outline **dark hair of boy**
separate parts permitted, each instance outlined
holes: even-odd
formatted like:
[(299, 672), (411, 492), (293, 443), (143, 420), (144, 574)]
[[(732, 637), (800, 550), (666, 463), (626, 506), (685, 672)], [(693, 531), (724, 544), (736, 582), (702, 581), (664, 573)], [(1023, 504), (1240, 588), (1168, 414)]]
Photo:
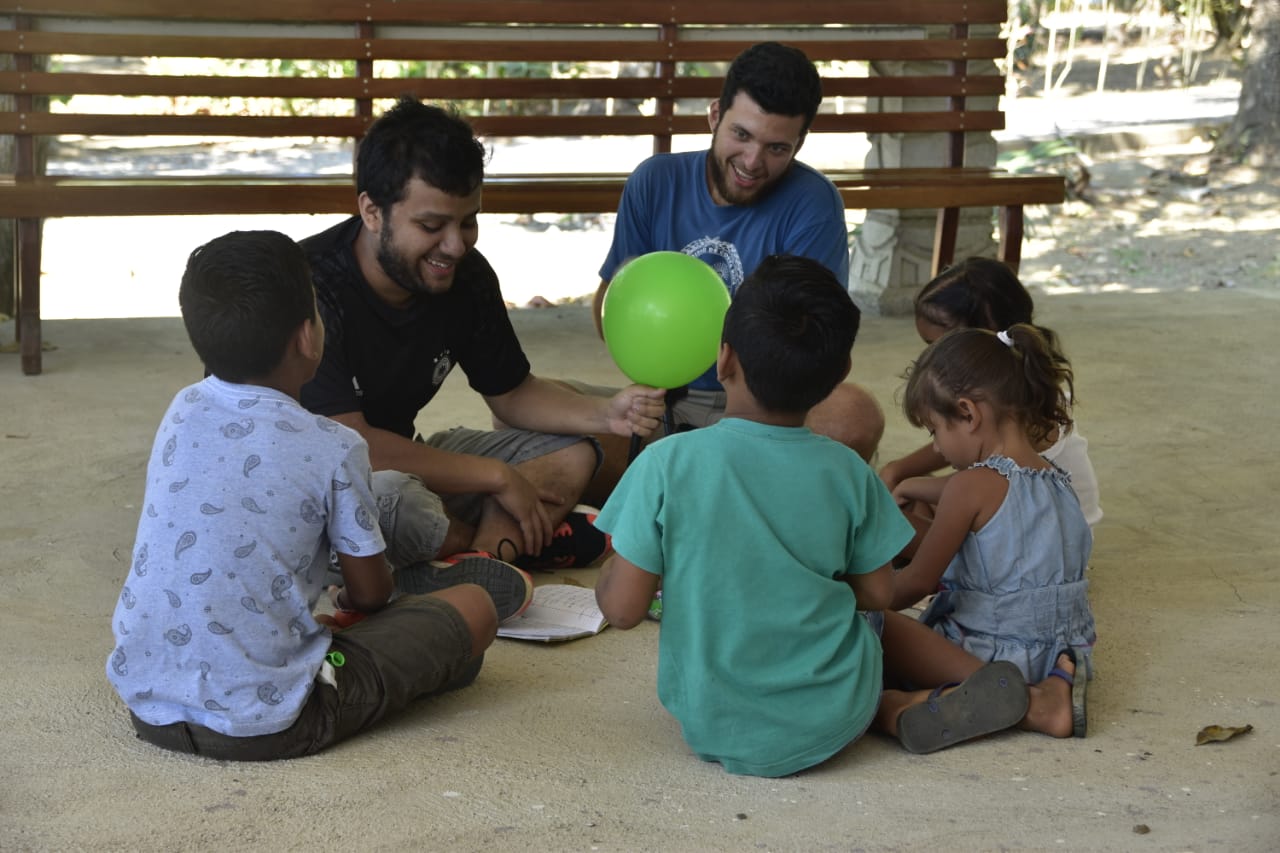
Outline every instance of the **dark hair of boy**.
[[(981, 257), (969, 257), (945, 269), (921, 288), (914, 300), (915, 314), (932, 324), (947, 329), (967, 327), (999, 331), (1020, 323), (1033, 325), (1034, 303), (1031, 295), (1010, 267), (998, 260)], [(1058, 361), (1066, 362), (1057, 337), (1052, 330), (1038, 327)]]
[(209, 373), (229, 383), (243, 383), (266, 376), (280, 364), (291, 337), (305, 320), (316, 317), (315, 293), (309, 267), (301, 248), (286, 235), (273, 231), (239, 231), (225, 234), (195, 249), (190, 255), (180, 284), (179, 301), (186, 330), (195, 350)]
[(385, 213), (403, 197), (409, 181), (415, 177), (450, 195), (461, 197), (469, 195), (482, 184), (487, 153), (483, 144), (477, 140), (469, 123), (454, 111), (423, 103), (406, 95), (375, 121), (357, 147), (355, 177), (357, 194), (366, 193)]
[(845, 378), (860, 321), (860, 311), (832, 272), (823, 265), (810, 259), (791, 255), (771, 255), (740, 286), (726, 314), (722, 338), (736, 353), (749, 391), (764, 408), (777, 412), (805, 412), (824, 399)]
[(738, 92), (743, 91), (767, 113), (785, 116), (804, 116), (802, 135), (807, 132), (817, 113), (823, 97), (821, 79), (812, 61), (799, 49), (773, 41), (752, 45), (737, 56), (727, 71), (719, 102), (721, 115), (729, 111)]
[(934, 413), (951, 422), (962, 417), (957, 401), (963, 398), (990, 404), (998, 417), (1017, 419), (1034, 442), (1040, 442), (1054, 430), (1072, 424), (1069, 400), (1073, 378), (1071, 368), (1058, 360), (1041, 330), (1029, 324), (1018, 324), (1000, 332), (1012, 342), (1007, 345), (995, 332), (977, 328), (954, 329), (930, 345), (911, 368), (903, 400), (903, 411), (912, 426), (929, 428), (928, 413)]

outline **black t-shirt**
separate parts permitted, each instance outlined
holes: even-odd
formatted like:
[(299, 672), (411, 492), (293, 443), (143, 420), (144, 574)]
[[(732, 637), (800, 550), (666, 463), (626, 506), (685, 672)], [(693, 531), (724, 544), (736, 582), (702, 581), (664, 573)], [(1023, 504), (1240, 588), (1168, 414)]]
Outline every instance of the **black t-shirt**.
[(326, 336), (324, 356), (314, 379), (302, 388), (301, 401), (313, 413), (331, 416), (360, 410), (370, 425), (412, 438), (415, 417), (434, 396), (454, 366), (460, 364), (472, 388), (485, 396), (499, 395), (514, 389), (529, 374), (530, 366), (511, 325), (496, 274), (482, 255), (473, 249), (458, 264), (450, 291), (441, 295), (415, 295), (406, 309), (396, 309), (383, 302), (367, 283), (356, 261), (353, 245), (362, 223), (358, 216), (300, 242), (310, 262)]

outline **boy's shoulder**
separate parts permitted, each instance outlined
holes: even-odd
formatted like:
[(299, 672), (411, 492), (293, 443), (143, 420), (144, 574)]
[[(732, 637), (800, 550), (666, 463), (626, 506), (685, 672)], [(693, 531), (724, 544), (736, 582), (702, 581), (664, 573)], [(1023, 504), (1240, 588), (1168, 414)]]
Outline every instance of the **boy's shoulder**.
[(211, 375), (182, 389), (174, 395), (161, 424), (161, 433), (214, 430), (223, 438), (234, 440), (247, 438), (260, 428), (270, 429), (274, 440), (300, 439), (309, 435), (311, 440), (332, 441), (345, 445), (365, 445), (365, 440), (359, 432), (329, 417), (311, 412), (296, 399), (280, 391), (262, 386), (230, 383)]

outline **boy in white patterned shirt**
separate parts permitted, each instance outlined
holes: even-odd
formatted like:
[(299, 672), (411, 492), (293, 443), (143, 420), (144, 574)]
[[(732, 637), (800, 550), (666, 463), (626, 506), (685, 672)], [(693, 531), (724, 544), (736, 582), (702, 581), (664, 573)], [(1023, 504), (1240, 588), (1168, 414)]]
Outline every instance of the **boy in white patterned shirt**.
[[(533, 588), (526, 574), (500, 561), (481, 558), (432, 569), (433, 593), (396, 598), (373, 493), (367, 445), (357, 432), (302, 408), (298, 391), (314, 374), (325, 345), (308, 264), (297, 243), (273, 231), (226, 234), (193, 251), (182, 280), (180, 301), (187, 332), (209, 375), (176, 395), (160, 426), (148, 467), (146, 492), (131, 566), (113, 617), (116, 645), (107, 661), (107, 676), (126, 704), (139, 737), (162, 747), (219, 759), (266, 760), (312, 754), (354, 734), (423, 695), (463, 686), (475, 678), (500, 621), (527, 607)], [(337, 633), (332, 618), (314, 615), (332, 548), (345, 580), (334, 604), (371, 616)]]

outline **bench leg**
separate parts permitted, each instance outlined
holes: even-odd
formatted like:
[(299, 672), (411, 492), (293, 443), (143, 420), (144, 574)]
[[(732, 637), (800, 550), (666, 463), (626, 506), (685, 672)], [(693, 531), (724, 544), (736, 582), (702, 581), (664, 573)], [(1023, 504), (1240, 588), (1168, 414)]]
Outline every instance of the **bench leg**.
[(999, 259), (1007, 265), (1016, 274), (1019, 269), (1021, 257), (1021, 246), (1024, 226), (1022, 205), (1007, 205), (1000, 208), (999, 221)]
[(956, 249), (960, 211), (960, 208), (943, 208), (938, 210), (934, 244), (932, 277), (936, 277), (941, 271), (953, 263)]
[(15, 335), (20, 344), (22, 370), (25, 375), (36, 375), (42, 373), (42, 335), (40, 313), (40, 289), (42, 220), (25, 218), (17, 221), (17, 238), (15, 242), (17, 320), (15, 326)]

